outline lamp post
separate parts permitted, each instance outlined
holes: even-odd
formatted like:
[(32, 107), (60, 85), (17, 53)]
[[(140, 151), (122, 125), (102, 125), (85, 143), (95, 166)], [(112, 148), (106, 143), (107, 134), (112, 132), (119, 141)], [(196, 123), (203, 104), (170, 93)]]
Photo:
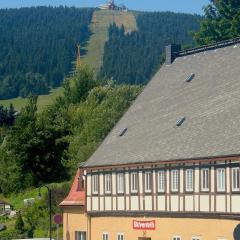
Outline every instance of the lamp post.
[(44, 185), (43, 187), (42, 185), (39, 189), (39, 191), (38, 195), (40, 199), (41, 197), (41, 190), (44, 186), (48, 191), (48, 195), (49, 209), (49, 228), (50, 236), (50, 240), (52, 240), (52, 205), (51, 196), (52, 192), (50, 188), (48, 186)]

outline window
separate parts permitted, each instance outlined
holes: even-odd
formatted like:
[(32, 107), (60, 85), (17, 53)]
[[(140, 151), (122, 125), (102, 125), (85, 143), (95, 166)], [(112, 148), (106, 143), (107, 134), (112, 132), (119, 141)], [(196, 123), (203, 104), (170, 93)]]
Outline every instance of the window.
[(124, 193), (124, 174), (123, 173), (119, 173), (117, 176), (117, 192), (120, 193)]
[(240, 191), (240, 179), (239, 168), (232, 168), (232, 191)]
[(222, 192), (226, 191), (225, 190), (225, 169), (223, 168), (219, 169), (217, 169), (217, 191)]
[(186, 82), (191, 82), (195, 76), (195, 75), (196, 74), (192, 73), (186, 78)]
[(128, 129), (129, 128), (124, 128), (120, 134), (119, 135), (120, 137), (124, 136)]
[(152, 190), (152, 173), (150, 172), (146, 172), (145, 175), (145, 192), (151, 192)]
[(111, 174), (106, 174), (105, 177), (105, 185), (104, 183), (105, 187), (105, 193), (111, 193)]
[(98, 175), (93, 175), (92, 178), (92, 186), (93, 192), (92, 190), (93, 194), (98, 194), (98, 184), (99, 186), (98, 179)]
[(186, 117), (179, 117), (176, 122), (176, 126), (180, 127), (185, 121), (186, 119)]
[(201, 238), (199, 237), (192, 237), (192, 240), (201, 240)]
[(117, 240), (124, 240), (124, 234), (120, 233), (118, 233), (117, 236)]
[(165, 171), (161, 170), (163, 171), (159, 171), (158, 174), (158, 192), (163, 192), (161, 193), (165, 192)]
[(186, 191), (189, 192), (193, 191), (193, 169), (188, 169), (187, 168), (185, 177), (186, 179)]
[(202, 191), (209, 191), (209, 169), (202, 169), (201, 174), (201, 183)]
[(86, 232), (76, 231), (75, 234), (75, 240), (86, 240)]
[(172, 170), (171, 173), (171, 189), (173, 192), (177, 192), (178, 191), (179, 183), (179, 171), (177, 170)]
[(181, 240), (181, 237), (179, 236), (175, 236), (171, 239), (174, 240)]
[(101, 236), (103, 236), (102, 240), (109, 240), (109, 234), (107, 233), (103, 233), (103, 235)]
[(137, 174), (136, 172), (132, 173), (131, 174), (131, 191), (132, 193), (136, 193), (138, 190)]

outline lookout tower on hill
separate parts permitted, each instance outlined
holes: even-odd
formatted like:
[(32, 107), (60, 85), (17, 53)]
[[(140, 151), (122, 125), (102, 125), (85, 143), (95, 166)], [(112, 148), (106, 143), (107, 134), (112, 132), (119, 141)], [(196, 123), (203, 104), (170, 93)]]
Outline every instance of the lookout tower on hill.
[(119, 5), (115, 4), (115, 1), (113, 0), (109, 0), (108, 2), (99, 6), (98, 8), (102, 10), (114, 10), (123, 11), (127, 11), (127, 9), (125, 5)]

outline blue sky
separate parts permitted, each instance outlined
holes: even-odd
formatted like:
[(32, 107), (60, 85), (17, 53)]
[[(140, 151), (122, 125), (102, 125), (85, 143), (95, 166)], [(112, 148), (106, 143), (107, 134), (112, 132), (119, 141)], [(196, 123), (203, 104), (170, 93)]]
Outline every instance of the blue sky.
[[(128, 8), (137, 10), (148, 11), (165, 11), (169, 10), (170, 11), (179, 12), (196, 13), (201, 14), (203, 13), (202, 8), (203, 6), (208, 4), (210, 0), (116, 0), (117, 3), (124, 3)], [(48, 5), (53, 5), (55, 6), (60, 5), (64, 5), (80, 7), (94, 7), (100, 4), (105, 2), (105, 0), (0, 0), (0, 8), (11, 8), (31, 6)]]

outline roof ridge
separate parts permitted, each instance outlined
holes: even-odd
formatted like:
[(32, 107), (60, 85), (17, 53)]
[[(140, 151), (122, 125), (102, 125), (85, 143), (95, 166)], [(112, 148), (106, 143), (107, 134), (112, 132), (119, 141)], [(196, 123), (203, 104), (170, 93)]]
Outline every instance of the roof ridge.
[(240, 43), (240, 37), (232, 39), (217, 42), (215, 43), (210, 44), (199, 47), (194, 48), (186, 50), (181, 51), (177, 53), (176, 52), (176, 57), (180, 57), (193, 54), (202, 52), (212, 50), (219, 48), (221, 48), (233, 45), (239, 43)]

